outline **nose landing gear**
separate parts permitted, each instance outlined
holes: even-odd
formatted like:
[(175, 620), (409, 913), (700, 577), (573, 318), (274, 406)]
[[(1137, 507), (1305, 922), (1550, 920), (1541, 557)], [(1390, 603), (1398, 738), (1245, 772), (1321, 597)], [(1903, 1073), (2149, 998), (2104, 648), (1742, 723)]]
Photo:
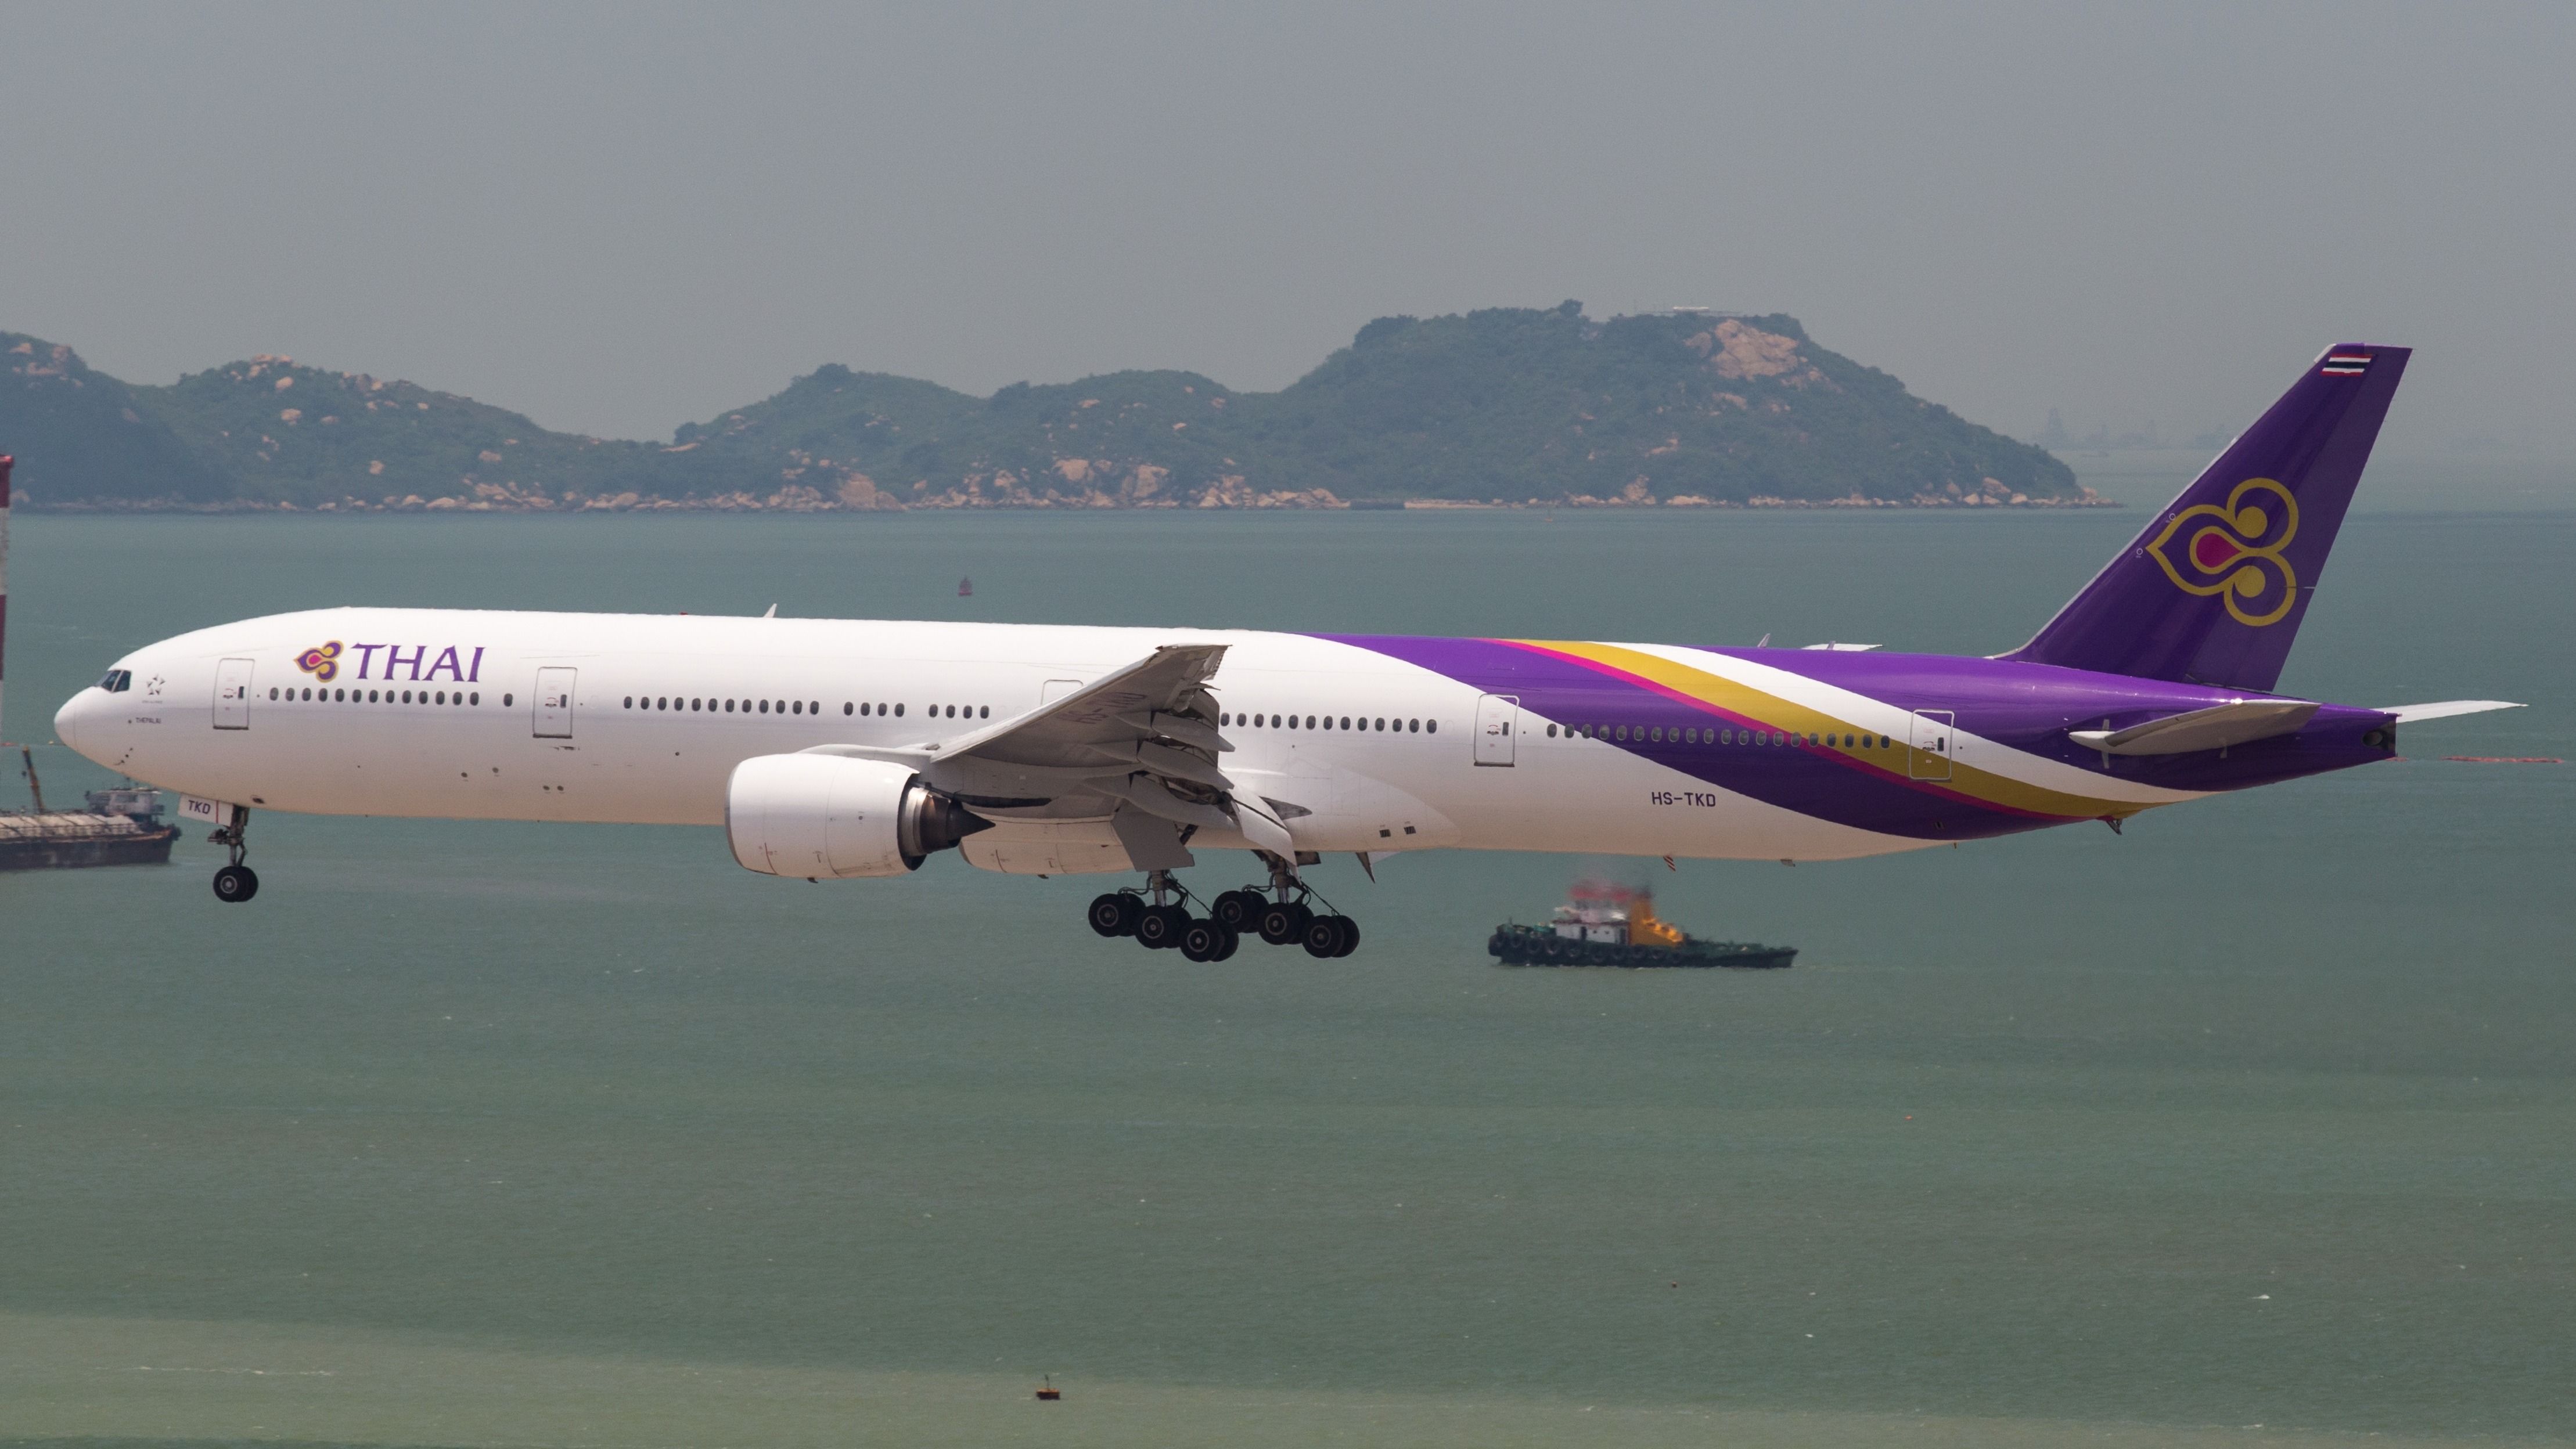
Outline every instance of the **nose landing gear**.
[(245, 834), (249, 811), (247, 807), (233, 806), (231, 821), (209, 833), (208, 842), (228, 847), (229, 863), (214, 874), (212, 886), (218, 900), (228, 903), (245, 903), (256, 895), (259, 885), (257, 874), (243, 863), (246, 853)]

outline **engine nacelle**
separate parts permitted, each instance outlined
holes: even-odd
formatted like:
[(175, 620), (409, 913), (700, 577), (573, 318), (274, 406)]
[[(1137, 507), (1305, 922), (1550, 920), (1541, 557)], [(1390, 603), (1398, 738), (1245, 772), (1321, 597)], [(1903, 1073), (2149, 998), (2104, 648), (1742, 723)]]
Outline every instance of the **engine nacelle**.
[(963, 837), (991, 825), (922, 783), (913, 770), (898, 764), (841, 756), (799, 753), (755, 757), (737, 765), (728, 783), (726, 817), (729, 842), (739, 864), (752, 871), (788, 877), (841, 878), (900, 875), (918, 868), (929, 854), (956, 846)]

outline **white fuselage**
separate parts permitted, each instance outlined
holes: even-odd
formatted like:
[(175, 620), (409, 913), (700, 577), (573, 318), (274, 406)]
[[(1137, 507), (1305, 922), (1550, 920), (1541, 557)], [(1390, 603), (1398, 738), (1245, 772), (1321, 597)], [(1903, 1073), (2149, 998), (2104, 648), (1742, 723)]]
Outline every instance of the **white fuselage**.
[[(57, 718), (66, 742), (103, 764), (154, 785), (258, 810), (354, 815), (714, 825), (723, 823), (728, 776), (744, 759), (838, 745), (896, 748), (935, 744), (1028, 712), (1165, 645), (1220, 642), (1228, 648), (1210, 687), (1228, 715), (1226, 774), (1299, 812), (1287, 821), (1299, 850), (1388, 852), (1439, 847), (1774, 859), (1829, 859), (1917, 848), (1931, 842), (1850, 827), (1730, 792), (1524, 713), (1479, 747), (1479, 691), (1429, 669), (1335, 640), (1273, 632), (349, 608), (271, 616), (185, 634), (128, 655), (124, 691), (84, 690)], [(987, 868), (1036, 870), (1047, 858), (1000, 850), (968, 853)], [(1746, 667), (1720, 656), (1666, 649), (1711, 669)]]

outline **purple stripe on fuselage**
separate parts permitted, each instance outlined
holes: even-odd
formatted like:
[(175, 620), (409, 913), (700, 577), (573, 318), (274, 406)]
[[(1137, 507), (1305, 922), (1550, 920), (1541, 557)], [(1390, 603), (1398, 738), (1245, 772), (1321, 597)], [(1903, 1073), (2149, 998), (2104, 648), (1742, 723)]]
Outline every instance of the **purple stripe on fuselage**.
[[(1986, 659), (1909, 654), (1724, 648), (1699, 651), (1783, 670), (1905, 711), (1949, 711), (1965, 733), (2092, 773), (2179, 791), (2208, 792), (2245, 788), (2386, 759), (2389, 749), (2363, 743), (2363, 735), (2393, 723), (2384, 712), (2328, 705), (2297, 733), (2212, 752), (2105, 760), (2067, 737), (2069, 729), (2116, 728), (2250, 697), (2249, 692)], [(1601, 741), (1730, 791), (1852, 827), (1918, 839), (1956, 839), (2014, 833), (2079, 818), (2016, 810), (1822, 748), (1694, 744), (1634, 739)], [(1511, 640), (1407, 636), (1317, 635), (1412, 663), (1488, 693), (1517, 695), (1525, 711), (1561, 725), (1692, 727), (1782, 728), (1777, 721), (1744, 717), (1606, 665)]]
[[(1516, 695), (1523, 711), (1559, 725), (1628, 727), (1632, 738), (1596, 740), (1740, 795), (1851, 827), (1912, 839), (1962, 839), (2012, 833), (2064, 822), (2067, 817), (2036, 815), (1975, 800), (1933, 782), (1915, 781), (1833, 751), (1805, 746), (1684, 743), (1680, 730), (1710, 727), (1778, 731), (1785, 726), (1694, 700), (1616, 669), (1508, 640), (1328, 635), (1318, 636), (1411, 662), (1490, 694)], [(1640, 730), (1663, 730), (1665, 740), (1633, 737)]]

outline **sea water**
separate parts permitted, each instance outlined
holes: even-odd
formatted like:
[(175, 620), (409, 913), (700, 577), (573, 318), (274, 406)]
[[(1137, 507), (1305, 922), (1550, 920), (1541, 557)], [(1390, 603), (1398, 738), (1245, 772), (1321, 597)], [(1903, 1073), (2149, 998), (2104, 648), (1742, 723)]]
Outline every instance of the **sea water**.
[[(2441, 755), (2576, 755), (2576, 630), (2566, 604), (2576, 513), (2355, 515), (2281, 687), (2361, 705), (2496, 695), (2534, 707), (2408, 729), (2401, 761), (2096, 825), (1847, 864), (1645, 862), (1462, 853), (1327, 862), (1313, 877), (1367, 932), (1359, 954), (1329, 963), (1256, 944), (1215, 966), (1092, 936), (1080, 908), (1104, 881), (1001, 879), (942, 856), (911, 879), (813, 885), (741, 872), (714, 829), (255, 817), (256, 902), (221, 906), (206, 887), (219, 852), (191, 838), (167, 867), (0, 876), (0, 1436), (399, 1443), (1587, 1443), (2138, 1442), (2275, 1433), (2576, 1436), (2576, 975), (2570, 967), (2572, 766), (2446, 763)], [(1999, 514), (1441, 513), (729, 517), (19, 518), (5, 734), (42, 741), (54, 706), (130, 647), (212, 621), (342, 603), (1428, 632), (1989, 652), (2019, 643), (2140, 524), (2139, 511)], [(1495, 922), (1540, 917), (1587, 871), (1653, 884), (1662, 912), (1700, 934), (1796, 944), (1785, 973), (1501, 969), (1482, 949)], [(58, 799), (104, 777), (56, 748), (37, 760)], [(1243, 859), (1209, 853), (1187, 878), (1205, 895), (1245, 880)]]

